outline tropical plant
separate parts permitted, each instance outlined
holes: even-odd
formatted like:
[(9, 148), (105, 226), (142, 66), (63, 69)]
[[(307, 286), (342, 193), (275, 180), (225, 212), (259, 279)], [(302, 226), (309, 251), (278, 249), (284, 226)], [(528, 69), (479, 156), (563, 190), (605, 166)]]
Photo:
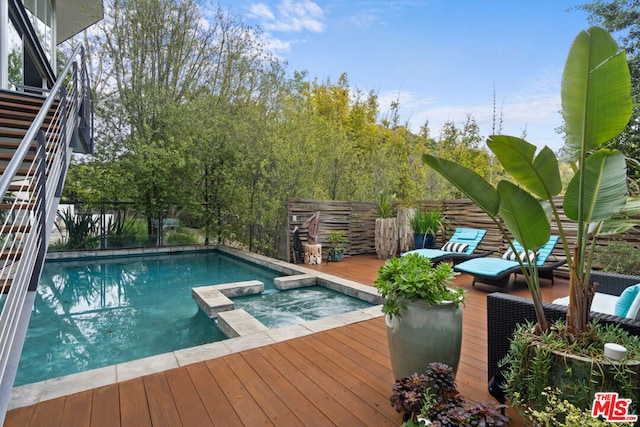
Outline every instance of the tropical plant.
[(429, 420), (432, 426), (470, 426), (474, 425), (493, 426), (505, 426), (510, 419), (503, 413), (506, 405), (498, 405), (493, 402), (475, 402), (467, 401), (457, 390), (453, 369), (446, 364), (435, 362), (430, 364), (425, 374), (415, 373), (410, 376), (398, 379), (392, 387), (391, 404), (399, 412), (405, 411), (403, 418), (403, 427), (427, 425), (425, 420)]
[(63, 240), (62, 248), (69, 249), (84, 249), (95, 248), (98, 243), (97, 231), (98, 227), (98, 218), (95, 218), (91, 212), (72, 214), (70, 207), (66, 210), (61, 212), (56, 213), (64, 225), (63, 229), (56, 220), (55, 225), (62, 236), (67, 236)]
[(388, 259), (379, 269), (374, 285), (383, 299), (382, 311), (391, 318), (400, 314), (406, 307), (403, 301), (421, 301), (431, 304), (439, 304), (448, 300), (456, 305), (465, 301), (464, 288), (457, 288), (453, 289), (449, 287), (455, 274), (452, 265), (448, 263), (440, 263), (435, 266), (428, 258), (415, 253), (410, 253), (401, 257)]
[[(606, 31), (598, 27), (591, 27), (577, 36), (570, 50), (563, 73), (561, 95), (567, 143), (579, 154), (575, 175), (564, 190), (556, 156), (550, 148), (545, 146), (536, 156), (536, 146), (520, 138), (498, 135), (489, 137), (487, 145), (516, 183), (502, 179), (495, 188), (474, 172), (453, 162), (428, 155), (423, 156), (424, 161), (447, 178), (492, 218), (513, 249), (514, 238), (528, 251), (535, 252), (547, 242), (551, 233), (550, 217), (553, 218), (562, 241), (570, 271), (570, 296), (565, 333), (578, 338), (587, 330), (594, 287), (589, 279), (596, 236), (623, 232), (635, 224), (628, 217), (640, 210), (640, 200), (628, 197), (626, 183), (626, 167), (624, 157), (619, 151), (606, 149), (603, 145), (619, 134), (626, 126), (631, 115), (630, 76), (624, 53)], [(527, 259), (519, 261), (535, 307), (538, 329), (547, 330), (549, 326), (543, 309), (536, 264)], [(563, 207), (565, 215), (573, 221), (577, 236), (574, 245), (570, 244), (553, 198), (564, 191)]]
[(393, 215), (393, 208), (392, 204), (395, 197), (395, 195), (391, 195), (385, 192), (380, 192), (377, 197), (376, 200), (377, 213), (379, 218), (391, 218)]
[(415, 213), (410, 220), (410, 224), (415, 234), (435, 235), (444, 225), (446, 218), (443, 211), (437, 208), (432, 210), (427, 210), (417, 209)]
[(108, 216), (105, 232), (109, 247), (121, 247), (134, 244), (136, 240), (133, 227), (135, 223), (135, 218), (127, 218), (127, 213), (126, 208), (122, 210), (117, 210), (115, 214)]

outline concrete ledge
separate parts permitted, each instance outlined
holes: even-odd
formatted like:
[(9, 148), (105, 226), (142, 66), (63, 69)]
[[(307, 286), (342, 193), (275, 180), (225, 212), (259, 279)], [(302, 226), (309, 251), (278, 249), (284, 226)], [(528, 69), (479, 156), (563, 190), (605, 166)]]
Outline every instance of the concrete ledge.
[(202, 310), (212, 319), (218, 317), (218, 313), (224, 311), (233, 310), (235, 307), (233, 302), (219, 291), (213, 286), (208, 286), (204, 287), (192, 288), (192, 297), (201, 310)]
[(233, 338), (268, 331), (267, 327), (244, 310), (242, 309), (238, 309), (219, 313), (218, 318), (218, 326), (229, 338)]
[(217, 290), (227, 297), (231, 298), (236, 297), (248, 295), (259, 294), (264, 291), (264, 284), (257, 280), (249, 280), (251, 281), (237, 282), (230, 283), (208, 286)]
[(262, 293), (264, 290), (264, 284), (256, 279), (251, 281), (238, 282), (192, 288), (192, 297), (200, 308), (212, 319), (218, 317), (218, 313), (225, 311), (233, 310), (235, 307), (234, 302), (228, 298)]
[(278, 277), (274, 279), (274, 288), (281, 290), (285, 290), (294, 289), (302, 287), (311, 286), (317, 285), (317, 275), (311, 274), (302, 274), (296, 275), (282, 277)]

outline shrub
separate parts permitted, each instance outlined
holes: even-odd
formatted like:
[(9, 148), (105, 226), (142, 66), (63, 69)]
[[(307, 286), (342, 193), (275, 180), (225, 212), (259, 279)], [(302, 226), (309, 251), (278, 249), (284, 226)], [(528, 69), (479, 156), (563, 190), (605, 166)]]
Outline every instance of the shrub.
[(620, 240), (611, 241), (608, 246), (599, 246), (595, 253), (595, 263), (602, 266), (603, 271), (607, 272), (632, 275), (640, 275), (640, 251), (629, 242)]

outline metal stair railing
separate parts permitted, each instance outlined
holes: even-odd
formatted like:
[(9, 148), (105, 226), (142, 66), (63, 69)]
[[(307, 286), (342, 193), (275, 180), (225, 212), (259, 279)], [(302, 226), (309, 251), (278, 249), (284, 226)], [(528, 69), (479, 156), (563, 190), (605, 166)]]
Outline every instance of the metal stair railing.
[(0, 424), (4, 420), (20, 357), (50, 236), (73, 147), (83, 142), (85, 147), (93, 144), (89, 141), (80, 141), (78, 127), (81, 121), (93, 124), (92, 112), (87, 103), (91, 104), (91, 92), (83, 47), (79, 46), (58, 78), (0, 179), (0, 188), (2, 211), (0, 231), (0, 289), (4, 292), (8, 290), (0, 315)]

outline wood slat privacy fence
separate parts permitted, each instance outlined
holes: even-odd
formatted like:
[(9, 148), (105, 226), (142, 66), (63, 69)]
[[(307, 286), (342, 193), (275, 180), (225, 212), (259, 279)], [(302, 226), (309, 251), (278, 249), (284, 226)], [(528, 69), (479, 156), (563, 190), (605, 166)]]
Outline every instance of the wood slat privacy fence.
[[(292, 199), (288, 201), (289, 258), (293, 261), (292, 248), (292, 232), (295, 226), (300, 227), (314, 212), (320, 212), (318, 237), (321, 244), (327, 245), (329, 233), (335, 230), (345, 230), (349, 242), (345, 251), (345, 256), (371, 253), (375, 253), (375, 221), (377, 217), (376, 203), (369, 202), (304, 200)], [(469, 199), (457, 199), (441, 201), (422, 201), (409, 204), (405, 202), (397, 203), (393, 206), (396, 212), (401, 208), (440, 209), (444, 211), (447, 221), (445, 229), (436, 235), (436, 247), (443, 245), (458, 227), (466, 227), (486, 229), (488, 233), (478, 247), (479, 251), (495, 250), (500, 256), (509, 246), (492, 220)], [(640, 227), (635, 227), (624, 234), (598, 238), (598, 245), (605, 245), (614, 240), (625, 240), (637, 246), (640, 242)], [(562, 208), (562, 196), (554, 199), (561, 217), (564, 230), (571, 245), (575, 240), (577, 231), (574, 223), (565, 217)], [(560, 241), (552, 256), (564, 258), (564, 250)], [(306, 229), (300, 228), (301, 242), (306, 243)], [(555, 224), (552, 228), (552, 234), (559, 234)]]

